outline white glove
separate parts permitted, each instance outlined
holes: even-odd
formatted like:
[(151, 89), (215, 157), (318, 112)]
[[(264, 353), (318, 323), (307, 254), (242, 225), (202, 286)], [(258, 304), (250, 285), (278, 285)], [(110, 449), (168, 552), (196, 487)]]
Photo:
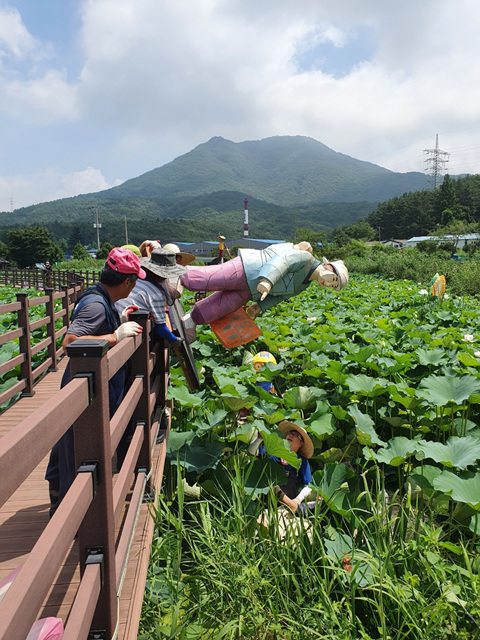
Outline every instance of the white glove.
[(131, 312), (139, 309), (140, 308), (136, 305), (131, 304), (124, 308), (120, 317), (122, 325), (123, 324), (129, 321), (129, 316)]
[(133, 321), (127, 321), (119, 326), (115, 331), (114, 334), (117, 340), (117, 344), (125, 338), (130, 337), (134, 337), (142, 332), (142, 327), (137, 323)]
[(261, 301), (263, 301), (271, 291), (272, 285), (268, 280), (264, 279), (262, 280), (261, 280), (257, 286), (257, 291), (262, 294), (260, 300)]

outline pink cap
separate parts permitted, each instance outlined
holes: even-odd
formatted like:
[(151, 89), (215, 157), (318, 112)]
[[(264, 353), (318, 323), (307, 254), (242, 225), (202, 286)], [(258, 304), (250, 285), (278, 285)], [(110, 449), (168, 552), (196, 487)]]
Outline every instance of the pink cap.
[(123, 274), (136, 274), (140, 279), (144, 279), (146, 276), (146, 272), (141, 267), (141, 263), (139, 257), (129, 250), (119, 247), (117, 247), (111, 250), (107, 258), (106, 263), (114, 270)]

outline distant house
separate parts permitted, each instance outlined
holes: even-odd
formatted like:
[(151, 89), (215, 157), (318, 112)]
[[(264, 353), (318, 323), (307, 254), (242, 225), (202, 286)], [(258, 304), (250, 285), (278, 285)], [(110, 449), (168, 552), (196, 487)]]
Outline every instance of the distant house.
[(402, 249), (406, 247), (408, 241), (404, 239), (392, 239), (394, 240), (385, 241), (381, 243), (386, 246), (391, 246), (397, 249)]
[(230, 251), (233, 247), (239, 247), (251, 249), (263, 249), (270, 245), (284, 243), (284, 240), (271, 240), (263, 239), (243, 238), (244, 237), (234, 240), (230, 240), (225, 243)]
[(406, 247), (415, 247), (422, 242), (427, 241), (435, 241), (441, 244), (444, 243), (455, 243), (457, 248), (461, 250), (468, 244), (471, 244), (480, 240), (480, 234), (471, 233), (473, 234), (436, 236), (423, 236), (413, 237), (406, 241)]
[(218, 246), (218, 242), (208, 241), (204, 241), (195, 243), (187, 242), (177, 242), (176, 240), (175, 244), (179, 247), (180, 251), (192, 254), (200, 258), (207, 257), (211, 257), (211, 252), (213, 248)]
[[(181, 251), (190, 253), (202, 259), (205, 258), (211, 257), (212, 249), (218, 247), (218, 241), (204, 241), (195, 243), (183, 242), (179, 242), (175, 242)], [(226, 247), (230, 250), (237, 246), (238, 247), (258, 249), (262, 249), (272, 244), (283, 243), (285, 240), (269, 240), (246, 238), (240, 238), (233, 240), (229, 240), (225, 242)]]

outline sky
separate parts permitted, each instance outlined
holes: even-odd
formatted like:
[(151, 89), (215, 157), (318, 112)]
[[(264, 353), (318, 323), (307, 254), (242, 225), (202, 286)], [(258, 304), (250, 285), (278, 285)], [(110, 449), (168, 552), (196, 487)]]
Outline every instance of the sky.
[(308, 135), (336, 151), (399, 172), (431, 170), (437, 135), (446, 173), (480, 173), (480, 2), (476, 0), (405, 0), (401, 2), (365, 0), (0, 0), (0, 211), (9, 212), (27, 205), (107, 189), (169, 162), (217, 135), (236, 142), (280, 135)]

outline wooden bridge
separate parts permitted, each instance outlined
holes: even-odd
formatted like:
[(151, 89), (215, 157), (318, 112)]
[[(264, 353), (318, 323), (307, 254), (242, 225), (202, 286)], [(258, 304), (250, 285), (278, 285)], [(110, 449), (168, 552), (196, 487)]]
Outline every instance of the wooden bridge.
[[(0, 374), (20, 368), (18, 381), (0, 395), (0, 405), (23, 394), (0, 418), (0, 582), (17, 569), (17, 574), (0, 602), (0, 640), (25, 640), (35, 620), (52, 616), (62, 620), (64, 627), (63, 639), (134, 640), (137, 636), (154, 524), (150, 514), (161, 484), (171, 413), (166, 397), (169, 380), (169, 351), (161, 340), (153, 346), (149, 339), (150, 324), (145, 311), (136, 312), (135, 320), (143, 325), (143, 334), (126, 339), (110, 350), (104, 340), (77, 340), (67, 347), (73, 380), (61, 390), (60, 383), (66, 360), (59, 345), (68, 328), (70, 312), (83, 287), (81, 283), (63, 285), (63, 291), (47, 290), (45, 296), (29, 300), (25, 293), (17, 293), (17, 302), (0, 306), (0, 319), (8, 314), (16, 316), (18, 326), (0, 336), (0, 346), (19, 338), (20, 352), (0, 365)], [(74, 433), (77, 474), (72, 486), (51, 519), (49, 513), (48, 483), (43, 479), (50, 449), (72, 424)], [(131, 364), (130, 386), (113, 418), (109, 418), (108, 381), (126, 362)], [(113, 472), (112, 458), (127, 425), (133, 426), (133, 436), (120, 470)], [(44, 304), (45, 314), (32, 322), (32, 310)], [(45, 337), (32, 346), (32, 334), (42, 332)], [(32, 364), (39, 353), (43, 355), (41, 363)]]

